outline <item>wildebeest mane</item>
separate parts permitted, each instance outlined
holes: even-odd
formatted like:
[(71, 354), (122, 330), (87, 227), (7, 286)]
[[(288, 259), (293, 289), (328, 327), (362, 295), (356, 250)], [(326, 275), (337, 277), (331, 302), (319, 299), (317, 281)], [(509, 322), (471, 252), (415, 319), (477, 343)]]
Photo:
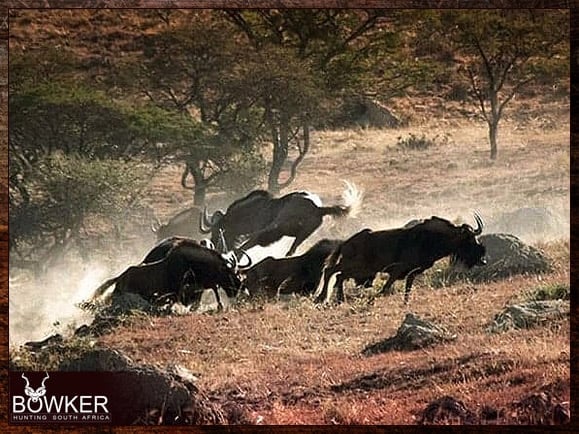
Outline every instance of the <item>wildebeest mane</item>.
[(273, 196), (268, 191), (264, 190), (254, 190), (245, 196), (234, 201), (228, 206), (227, 211), (237, 207), (241, 203), (247, 204), (256, 201), (260, 201), (264, 199), (273, 199)]
[(149, 252), (143, 260), (142, 263), (148, 263), (160, 260), (168, 256), (171, 251), (178, 247), (182, 245), (192, 245), (201, 246), (198, 242), (192, 239), (184, 237), (178, 236), (174, 236), (162, 240)]

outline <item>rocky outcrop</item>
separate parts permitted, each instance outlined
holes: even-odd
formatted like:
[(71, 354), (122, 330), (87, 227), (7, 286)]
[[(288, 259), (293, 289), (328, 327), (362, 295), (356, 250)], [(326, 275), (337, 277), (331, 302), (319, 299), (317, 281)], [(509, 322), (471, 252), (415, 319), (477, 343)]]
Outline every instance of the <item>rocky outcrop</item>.
[(119, 403), (113, 416), (116, 424), (173, 425), (224, 424), (228, 421), (221, 408), (209, 400), (195, 385), (196, 377), (182, 366), (172, 366), (164, 370), (144, 365), (137, 365), (125, 356), (114, 350), (100, 348), (87, 351), (77, 357), (61, 362), (59, 370), (66, 371), (115, 372), (115, 402)]
[(462, 269), (458, 266), (451, 266), (434, 276), (433, 283), (437, 286), (453, 283), (460, 280), (468, 280), (472, 282), (487, 282), (500, 279), (519, 274), (538, 274), (550, 271), (552, 268), (550, 260), (538, 249), (524, 243), (515, 236), (508, 234), (487, 234), (479, 237), (480, 242), (485, 246), (487, 264), (483, 266), (476, 266), (469, 270)]
[(570, 315), (570, 302), (565, 300), (546, 300), (542, 301), (534, 301), (507, 306), (503, 311), (496, 315), (494, 319), (488, 327), (487, 330), (492, 333), (502, 332), (507, 330), (529, 328), (551, 323), (553, 321), (565, 318)]
[(409, 351), (433, 345), (439, 343), (454, 340), (457, 336), (451, 334), (442, 327), (417, 317), (409, 312), (404, 319), (395, 336), (386, 339), (377, 343), (367, 346), (363, 351), (363, 355), (368, 355), (385, 352), (393, 350), (404, 350)]

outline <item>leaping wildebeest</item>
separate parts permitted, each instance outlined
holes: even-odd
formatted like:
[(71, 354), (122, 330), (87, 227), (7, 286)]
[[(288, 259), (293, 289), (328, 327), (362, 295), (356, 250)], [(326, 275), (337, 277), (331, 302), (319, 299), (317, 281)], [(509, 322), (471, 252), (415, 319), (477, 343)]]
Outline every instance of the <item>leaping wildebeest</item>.
[[(323, 206), (320, 198), (316, 195), (309, 192), (294, 192), (275, 199), (269, 192), (262, 190), (255, 190), (244, 197), (233, 202), (225, 212), (219, 210), (210, 215), (206, 207), (200, 217), (200, 229), (202, 233), (211, 233), (211, 239), (219, 251), (224, 251), (232, 247), (242, 247), (246, 250), (258, 245), (264, 247), (268, 246), (286, 236), (295, 238), (285, 256), (290, 256), (294, 254), (298, 246), (321, 225), (325, 215), (340, 217), (356, 214), (362, 199), (362, 194), (354, 184), (345, 181), (346, 187), (342, 195), (343, 201), (342, 205)], [(219, 232), (222, 231), (226, 245), (224, 248)]]
[(476, 229), (467, 224), (456, 225), (447, 220), (434, 216), (409, 227), (378, 231), (365, 229), (357, 233), (337, 247), (326, 262), (318, 287), (314, 295), (317, 302), (328, 301), (333, 292), (333, 287), (337, 288), (336, 298), (338, 302), (344, 301), (343, 284), (347, 278), (372, 275), (379, 272), (387, 272), (390, 276), (379, 292), (388, 293), (396, 280), (406, 279), (404, 302), (408, 302), (411, 287), (416, 276), (429, 268), (439, 259), (450, 256), (452, 260), (462, 264), (468, 268), (485, 264), (485, 248), (476, 238), (482, 233), (483, 223), (479, 215), (475, 213)]
[[(141, 264), (127, 268), (123, 273), (103, 283), (94, 293), (93, 300), (101, 296), (111, 285), (115, 284), (113, 294), (119, 294), (128, 292), (138, 294), (148, 301), (154, 301), (159, 295), (173, 294), (186, 305), (192, 302), (198, 303), (204, 289), (213, 289), (219, 308), (223, 307), (218, 291), (218, 287), (222, 288), (230, 298), (235, 298), (242, 287), (242, 283), (236, 272), (238, 262), (230, 257), (205, 247), (191, 239), (180, 237), (173, 237), (163, 241), (155, 246), (147, 255)], [(251, 266), (250, 261), (244, 266)]]

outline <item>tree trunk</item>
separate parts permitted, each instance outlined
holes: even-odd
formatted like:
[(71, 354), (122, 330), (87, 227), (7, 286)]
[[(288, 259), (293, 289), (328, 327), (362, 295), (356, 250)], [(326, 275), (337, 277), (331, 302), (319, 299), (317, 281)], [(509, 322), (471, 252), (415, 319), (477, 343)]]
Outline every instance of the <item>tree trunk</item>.
[(268, 191), (275, 195), (279, 193), (280, 189), (280, 184), (279, 179), (284, 164), (288, 157), (289, 135), (289, 127), (287, 117), (282, 115), (282, 119), (280, 120), (279, 131), (276, 126), (272, 126), (273, 158), (271, 167), (268, 178)]
[(190, 168), (192, 175), (194, 179), (194, 195), (193, 202), (194, 206), (200, 206), (204, 205), (206, 197), (206, 193), (208, 184), (206, 179), (204, 177), (202, 171), (198, 167), (194, 166), (195, 167)]
[[(199, 161), (187, 161), (181, 177), (181, 183), (182, 187), (189, 190), (193, 190), (193, 200), (195, 206), (201, 206), (205, 203), (206, 193), (209, 182), (204, 176), (203, 171), (199, 166)], [(193, 178), (194, 182), (192, 186), (187, 184), (187, 179), (190, 174)]]
[(489, 130), (490, 152), (490, 159), (494, 161), (497, 157), (497, 141), (498, 123), (498, 119), (493, 119), (489, 124)]
[(490, 103), (491, 107), (490, 118), (488, 121), (489, 127), (489, 140), (491, 148), (490, 153), (490, 159), (494, 161), (497, 157), (497, 136), (499, 120), (500, 118), (498, 100), (498, 92), (494, 78), (490, 84)]

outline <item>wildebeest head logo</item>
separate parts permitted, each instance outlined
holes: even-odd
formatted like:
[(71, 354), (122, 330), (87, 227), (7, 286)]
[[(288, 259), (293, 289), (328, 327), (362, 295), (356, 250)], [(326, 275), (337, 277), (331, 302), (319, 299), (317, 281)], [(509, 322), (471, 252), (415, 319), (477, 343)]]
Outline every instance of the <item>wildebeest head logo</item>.
[(33, 401), (31, 402), (36, 402), (42, 397), (46, 394), (45, 381), (50, 377), (46, 371), (46, 377), (42, 381), (40, 388), (35, 389), (31, 387), (29, 381), (26, 376), (22, 372), (22, 378), (26, 381), (26, 385), (24, 391), (26, 396), (27, 396)]

